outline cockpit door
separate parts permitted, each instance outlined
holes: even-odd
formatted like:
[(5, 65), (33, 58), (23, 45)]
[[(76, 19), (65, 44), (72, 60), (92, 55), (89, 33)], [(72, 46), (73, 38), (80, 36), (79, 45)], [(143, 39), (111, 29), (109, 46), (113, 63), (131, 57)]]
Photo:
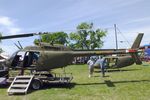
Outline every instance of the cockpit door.
[(21, 51), (17, 52), (12, 62), (11, 66), (16, 67), (23, 67), (23, 63), (24, 57), (26, 52), (24, 51)]

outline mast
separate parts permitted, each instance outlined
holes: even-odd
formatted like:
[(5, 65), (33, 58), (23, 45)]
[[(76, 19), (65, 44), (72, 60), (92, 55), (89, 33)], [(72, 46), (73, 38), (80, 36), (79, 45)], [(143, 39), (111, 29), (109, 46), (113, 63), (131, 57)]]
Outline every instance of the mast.
[(116, 45), (116, 49), (118, 49), (118, 42), (117, 35), (116, 24), (114, 24), (115, 32), (115, 37)]

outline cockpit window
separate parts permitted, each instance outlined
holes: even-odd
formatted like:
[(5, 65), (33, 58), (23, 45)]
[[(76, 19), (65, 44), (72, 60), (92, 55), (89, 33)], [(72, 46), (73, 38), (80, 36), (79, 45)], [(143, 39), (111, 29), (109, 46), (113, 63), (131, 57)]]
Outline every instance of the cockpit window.
[(19, 50), (15, 52), (10, 56), (10, 58), (14, 58), (16, 55), (20, 50)]
[(41, 54), (39, 52), (27, 51), (20, 51), (16, 52), (13, 56), (15, 56), (13, 59), (12, 66), (15, 67), (28, 67), (35, 66), (36, 65), (39, 58), (39, 54)]
[(25, 54), (25, 52), (23, 51), (21, 51), (17, 53), (17, 56), (19, 56), (19, 61), (23, 61)]
[(39, 58), (39, 54), (41, 53), (37, 52), (26, 52), (24, 60), (24, 66), (26, 67), (35, 66), (36, 65)]
[(11, 56), (13, 60), (11, 66), (16, 67), (21, 67), (22, 65), (23, 60), (24, 58), (25, 52), (23, 51), (18, 51), (16, 52)]

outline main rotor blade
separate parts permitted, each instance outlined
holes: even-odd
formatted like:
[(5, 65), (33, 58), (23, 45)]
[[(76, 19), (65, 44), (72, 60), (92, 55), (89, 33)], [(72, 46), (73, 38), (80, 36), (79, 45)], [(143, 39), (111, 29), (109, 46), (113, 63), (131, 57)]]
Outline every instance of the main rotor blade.
[(22, 34), (16, 35), (4, 36), (0, 37), (0, 40), (5, 39), (20, 38), (25, 37), (29, 37), (34, 36), (35, 33), (31, 33), (27, 34)]
[(37, 33), (32, 33), (22, 34), (14, 35), (4, 36), (0, 37), (0, 40), (4, 39), (8, 39), (17, 38), (30, 37), (36, 35), (49, 34), (45, 32), (39, 32)]

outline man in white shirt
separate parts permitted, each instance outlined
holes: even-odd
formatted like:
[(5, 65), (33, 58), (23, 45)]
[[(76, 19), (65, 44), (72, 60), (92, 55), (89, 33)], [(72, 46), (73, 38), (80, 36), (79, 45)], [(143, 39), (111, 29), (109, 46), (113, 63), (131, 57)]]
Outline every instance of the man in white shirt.
[(103, 78), (105, 76), (105, 72), (106, 62), (106, 58), (104, 56), (103, 58), (99, 58), (95, 63), (94, 65), (96, 66), (100, 66), (101, 71), (102, 75)]
[(92, 75), (94, 70), (94, 59), (91, 57), (88, 61), (87, 63), (89, 67), (89, 79)]

